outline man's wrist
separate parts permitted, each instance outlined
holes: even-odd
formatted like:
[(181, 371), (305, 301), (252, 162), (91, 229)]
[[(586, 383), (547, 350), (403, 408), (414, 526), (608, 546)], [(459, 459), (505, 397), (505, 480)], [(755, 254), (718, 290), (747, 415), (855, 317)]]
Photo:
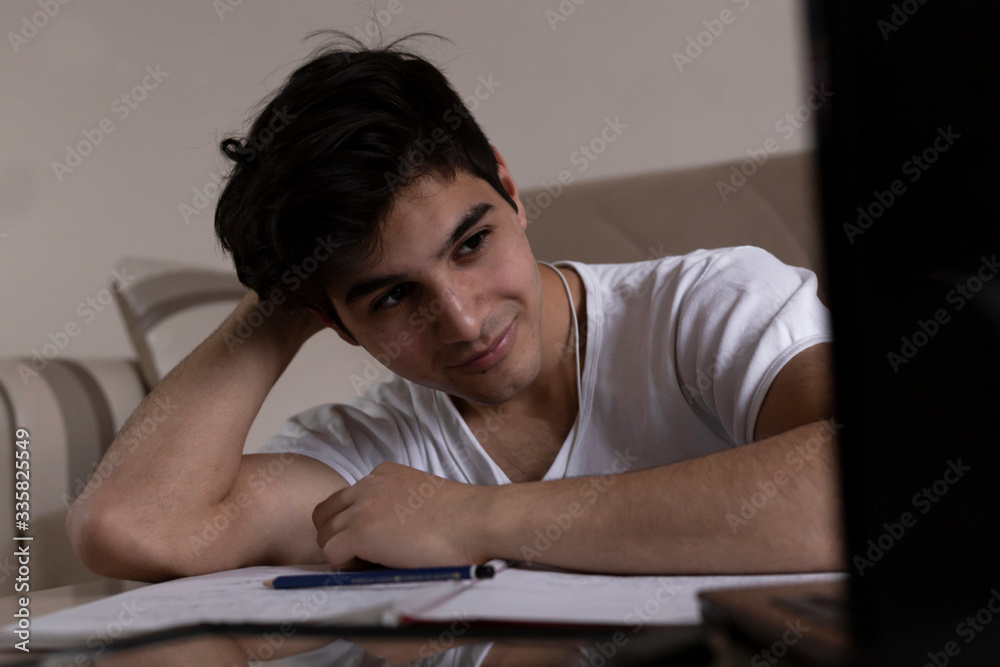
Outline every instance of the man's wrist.
[(223, 325), (222, 330), (223, 335), (234, 336), (242, 343), (247, 342), (262, 344), (275, 349), (285, 361), (290, 361), (306, 341), (324, 326), (311, 314), (290, 313), (280, 309), (272, 302), (260, 299), (251, 289)]
[(476, 541), (482, 548), (481, 558), (485, 560), (495, 558), (522, 559), (521, 539), (524, 519), (521, 509), (525, 492), (529, 490), (530, 483), (510, 484), (477, 487), (480, 491), (480, 497), (477, 503), (478, 511), (472, 513), (472, 534), (476, 536)]

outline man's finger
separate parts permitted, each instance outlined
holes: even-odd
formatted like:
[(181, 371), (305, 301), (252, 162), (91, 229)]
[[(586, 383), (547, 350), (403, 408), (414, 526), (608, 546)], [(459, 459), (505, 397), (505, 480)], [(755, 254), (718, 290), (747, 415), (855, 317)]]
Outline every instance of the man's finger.
[(322, 549), (333, 536), (344, 531), (350, 526), (353, 515), (357, 513), (348, 506), (341, 511), (334, 515), (317, 526), (317, 543)]
[(346, 530), (334, 535), (324, 544), (322, 548), (327, 560), (335, 569), (346, 570), (360, 569), (362, 562), (357, 557), (352, 548)]
[(313, 510), (312, 517), (313, 524), (319, 529), (332, 518), (344, 510), (351, 504), (353, 497), (353, 493), (349, 493), (354, 488), (349, 486), (334, 493), (325, 500), (319, 503)]

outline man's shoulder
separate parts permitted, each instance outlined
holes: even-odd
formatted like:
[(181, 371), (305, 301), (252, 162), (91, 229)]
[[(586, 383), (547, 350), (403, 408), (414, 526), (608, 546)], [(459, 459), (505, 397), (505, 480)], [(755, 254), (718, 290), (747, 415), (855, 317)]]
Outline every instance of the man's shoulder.
[(646, 259), (617, 263), (599, 263), (565, 260), (554, 263), (583, 268), (604, 281), (613, 281), (615, 278), (656, 273), (660, 274), (700, 267), (709, 267), (718, 263), (723, 266), (736, 265), (754, 265), (762, 260), (778, 261), (766, 249), (748, 245), (694, 250), (685, 253), (669, 254), (661, 245), (658, 249), (650, 248), (650, 257)]
[(770, 273), (777, 267), (785, 266), (766, 250), (755, 246), (737, 246), (709, 249), (699, 249), (680, 254), (666, 254), (661, 247), (649, 251), (655, 255), (649, 259), (620, 263), (592, 263), (572, 261), (557, 262), (573, 267), (583, 278), (587, 287), (596, 287), (613, 297), (620, 296), (628, 298), (631, 294), (642, 291), (663, 295), (661, 291), (686, 292), (711, 277), (720, 277), (725, 280)]

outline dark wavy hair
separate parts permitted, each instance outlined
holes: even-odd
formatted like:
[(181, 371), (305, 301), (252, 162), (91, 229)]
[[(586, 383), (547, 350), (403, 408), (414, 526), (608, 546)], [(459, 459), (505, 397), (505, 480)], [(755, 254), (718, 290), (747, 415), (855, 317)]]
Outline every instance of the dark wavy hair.
[[(215, 231), (222, 248), (232, 256), (240, 282), (285, 311), (296, 312), (318, 309), (343, 326), (325, 290), (379, 255), (381, 228), (398, 192), (426, 174), (454, 179), (457, 169), (486, 181), (517, 211), (517, 207), (499, 181), (497, 160), (485, 135), (443, 73), (424, 58), (398, 46), (402, 41), (423, 35), (447, 39), (428, 33), (415, 33), (373, 49), (342, 31), (324, 31), (309, 36), (332, 35), (334, 40), (317, 49), (267, 102), (244, 137), (230, 136), (221, 141), (220, 150), (233, 164), (215, 210)], [(346, 49), (336, 38), (354, 46)]]

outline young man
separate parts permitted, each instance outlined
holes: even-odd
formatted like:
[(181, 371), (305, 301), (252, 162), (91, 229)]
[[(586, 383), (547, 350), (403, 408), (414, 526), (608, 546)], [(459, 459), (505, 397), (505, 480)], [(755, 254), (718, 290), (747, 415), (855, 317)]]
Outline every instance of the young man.
[[(258, 564), (324, 562), (343, 568), (373, 563), (399, 567), (473, 563), (501, 556), (602, 573), (675, 573), (809, 571), (841, 568), (834, 425), (830, 418), (829, 332), (813, 273), (783, 265), (764, 251), (743, 247), (622, 265), (536, 263), (525, 235), (527, 221), (513, 177), (440, 71), (394, 44), (380, 50), (327, 48), (294, 73), (258, 117), (245, 140), (227, 139), (221, 148), (235, 164), (215, 213), (217, 234), (250, 292), (230, 317), (156, 387), (131, 418), (139, 424), (160, 398), (171, 398), (180, 413), (130, 453), (119, 437), (105, 456), (116, 469), (72, 507), (67, 524), (75, 550), (88, 566), (102, 574), (151, 580)], [(249, 427), (271, 387), (306, 339), (325, 327), (384, 360), (397, 376), (342, 405), (323, 405), (295, 416), (260, 454), (242, 455)], [(230, 350), (223, 340), (264, 298), (283, 303), (245, 343)], [(212, 541), (192, 540), (221, 515), (226, 525)]]

